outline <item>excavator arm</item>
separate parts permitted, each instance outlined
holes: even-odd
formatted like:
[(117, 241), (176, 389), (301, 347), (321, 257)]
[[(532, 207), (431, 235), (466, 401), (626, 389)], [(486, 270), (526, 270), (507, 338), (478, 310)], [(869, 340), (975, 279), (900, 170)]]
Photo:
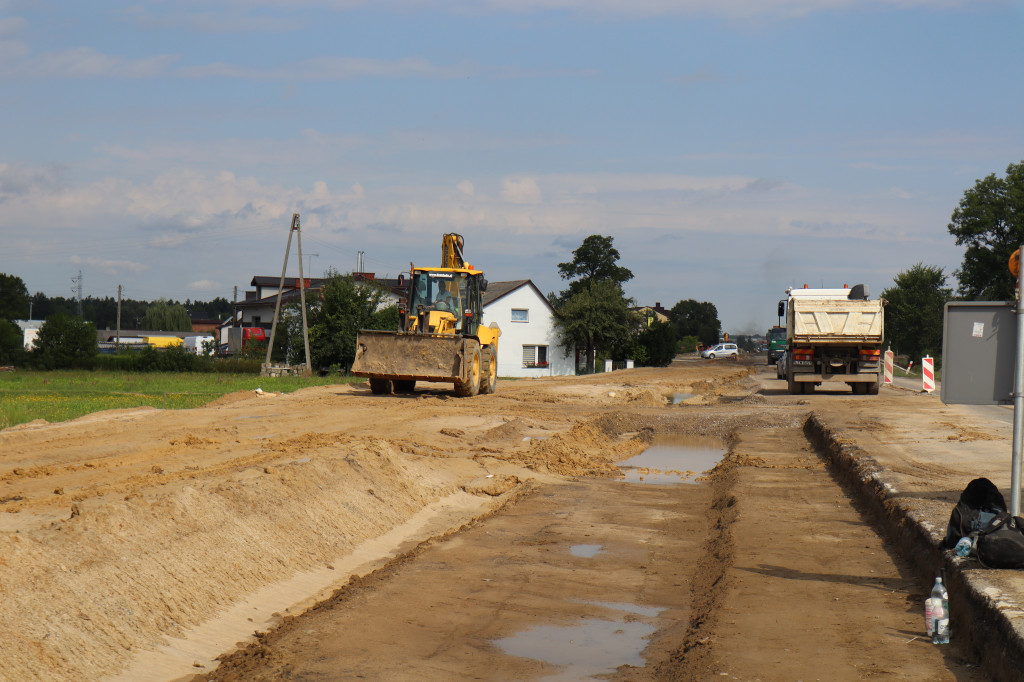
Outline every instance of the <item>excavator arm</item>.
[(454, 233), (448, 233), (443, 236), (442, 245), (442, 258), (441, 267), (454, 269), (467, 267), (463, 258), (463, 250), (464, 240), (461, 235)]

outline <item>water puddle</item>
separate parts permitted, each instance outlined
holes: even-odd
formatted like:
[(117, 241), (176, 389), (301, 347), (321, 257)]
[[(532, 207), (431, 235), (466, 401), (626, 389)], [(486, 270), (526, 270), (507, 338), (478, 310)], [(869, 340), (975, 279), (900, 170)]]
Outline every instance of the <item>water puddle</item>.
[(700, 476), (714, 467), (726, 453), (726, 449), (719, 439), (678, 435), (680, 436), (658, 436), (646, 451), (618, 465), (623, 472), (625, 481), (632, 483), (661, 484), (696, 483)]
[(584, 619), (574, 626), (563, 627), (553, 626), (539, 626), (493, 642), (508, 655), (543, 661), (552, 665), (565, 666), (557, 674), (542, 678), (546, 680), (579, 680), (612, 673), (621, 665), (644, 666), (645, 662), (641, 654), (647, 643), (646, 639), (657, 629), (648, 623)]
[(673, 394), (671, 401), (671, 405), (676, 405), (681, 403), (691, 398), (695, 397), (695, 394), (689, 393), (677, 393), (679, 392)]
[(591, 558), (595, 556), (603, 549), (603, 545), (593, 544), (578, 544), (573, 546), (569, 549), (571, 554), (578, 557)]

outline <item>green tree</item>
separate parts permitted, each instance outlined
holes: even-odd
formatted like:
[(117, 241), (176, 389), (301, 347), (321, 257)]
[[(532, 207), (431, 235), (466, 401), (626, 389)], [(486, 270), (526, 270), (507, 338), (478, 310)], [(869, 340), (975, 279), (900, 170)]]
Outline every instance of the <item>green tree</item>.
[(610, 279), (596, 279), (588, 282), (576, 293), (571, 296), (555, 310), (555, 323), (561, 342), (567, 353), (573, 347), (585, 351), (587, 371), (593, 372), (596, 353), (609, 354), (617, 347), (626, 347), (636, 326), (636, 315), (629, 309), (633, 302), (624, 297), (618, 283)]
[(61, 313), (57, 313), (48, 318), (40, 328), (32, 353), (33, 363), (44, 369), (58, 369), (87, 366), (90, 360), (99, 351), (95, 325), (72, 316)]
[(671, 311), (671, 319), (675, 328), (677, 339), (695, 335), (703, 345), (709, 345), (717, 343), (719, 338), (721, 327), (716, 308), (711, 302), (699, 302), (693, 299), (688, 299), (677, 302)]
[[(354, 360), (356, 345), (356, 334), (361, 329), (398, 330), (397, 307), (384, 305), (387, 299), (387, 293), (381, 286), (366, 282), (356, 283), (351, 275), (343, 275), (331, 269), (326, 275), (321, 298), (311, 304), (307, 315), (313, 368), (323, 368), (338, 365), (348, 370)], [(301, 337), (298, 343), (300, 350), (296, 362), (302, 362), (304, 358)]]
[(8, 320), (4, 319), (0, 319), (0, 365), (20, 365), (24, 360), (25, 353), (23, 345), (24, 343), (24, 334), (19, 326)]
[(0, 273), (0, 319), (12, 320), (21, 319), (27, 319), (29, 315), (29, 296), (28, 291), (22, 279), (17, 276)]
[(887, 301), (884, 312), (886, 338), (896, 352), (907, 355), (912, 359), (918, 359), (926, 355), (937, 356), (942, 352), (944, 305), (952, 299), (952, 290), (946, 286), (946, 276), (942, 268), (917, 264), (894, 277), (895, 286), (888, 288), (882, 292), (881, 297)]
[(639, 357), (637, 362), (648, 366), (666, 366), (671, 363), (677, 352), (677, 341), (675, 328), (671, 323), (654, 320), (651, 325), (644, 328), (637, 337), (637, 344), (644, 349), (644, 361), (640, 363)]
[(621, 285), (634, 277), (633, 273), (627, 268), (617, 265), (620, 255), (617, 249), (613, 247), (613, 236), (589, 235), (573, 253), (573, 261), (558, 264), (561, 279), (571, 280), (568, 289), (562, 292), (560, 298), (564, 301), (586, 288), (592, 281), (612, 281), (621, 289)]
[(156, 331), (192, 331), (192, 324), (185, 307), (179, 304), (173, 304), (166, 301), (157, 301), (148, 308), (142, 320), (142, 329)]
[(953, 214), (947, 230), (955, 237), (957, 245), (966, 247), (961, 268), (954, 273), (959, 280), (959, 292), (965, 298), (971, 300), (1013, 300), (1015, 282), (1007, 267), (1008, 258), (1024, 241), (1024, 162), (1008, 165), (1005, 178), (999, 178), (992, 174), (981, 180), (976, 180), (974, 187), (967, 190)]

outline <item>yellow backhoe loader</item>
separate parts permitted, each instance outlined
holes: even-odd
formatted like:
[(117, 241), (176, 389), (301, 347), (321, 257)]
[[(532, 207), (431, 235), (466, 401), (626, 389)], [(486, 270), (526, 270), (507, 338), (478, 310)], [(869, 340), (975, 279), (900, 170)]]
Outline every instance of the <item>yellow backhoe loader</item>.
[(352, 374), (368, 378), (373, 394), (412, 393), (417, 381), (452, 382), (457, 396), (468, 396), (495, 392), (497, 380), (497, 347), (500, 331), (495, 323), (489, 327), (482, 324), (482, 295), (488, 285), (483, 272), (466, 263), (463, 258), (463, 237), (450, 232), (442, 238), (442, 267), (417, 267), (410, 263), (409, 281), (400, 276), (400, 283), (406, 286), (405, 297), (399, 303), (399, 331), (362, 330), (358, 333)]

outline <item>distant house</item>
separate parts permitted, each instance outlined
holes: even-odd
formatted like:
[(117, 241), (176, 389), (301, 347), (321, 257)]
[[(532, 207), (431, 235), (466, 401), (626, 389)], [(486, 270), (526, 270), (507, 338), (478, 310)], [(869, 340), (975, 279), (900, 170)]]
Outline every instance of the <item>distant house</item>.
[(530, 279), (502, 282), (490, 282), (483, 296), (483, 324), (497, 323), (502, 332), (498, 342), (498, 376), (527, 377), (575, 374), (574, 359), (574, 349), (570, 348), (568, 355), (559, 343), (554, 323), (554, 310), (546, 298)]
[(40, 330), (44, 322), (43, 320), (13, 320), (23, 332), (23, 340), (25, 351), (31, 351)]
[(661, 306), (660, 302), (656, 302), (653, 306), (643, 306), (631, 308), (632, 311), (638, 313), (646, 322), (646, 326), (650, 327), (654, 321), (665, 323), (670, 321), (671, 312)]
[[(245, 299), (234, 303), (235, 311), (234, 315), (220, 324), (220, 343), (227, 343), (228, 327), (260, 327), (267, 330), (271, 329), (279, 291), (281, 291), (281, 307), (289, 303), (297, 303), (301, 300), (300, 279), (286, 276), (283, 290), (280, 276), (253, 276), (250, 285), (254, 289), (245, 293)], [(371, 282), (381, 285), (387, 293), (386, 306), (397, 302), (401, 291), (398, 287), (398, 279), (376, 278), (374, 273), (352, 273), (357, 282)], [(323, 278), (305, 278), (304, 285), (308, 305), (311, 297), (318, 297), (325, 281)]]

